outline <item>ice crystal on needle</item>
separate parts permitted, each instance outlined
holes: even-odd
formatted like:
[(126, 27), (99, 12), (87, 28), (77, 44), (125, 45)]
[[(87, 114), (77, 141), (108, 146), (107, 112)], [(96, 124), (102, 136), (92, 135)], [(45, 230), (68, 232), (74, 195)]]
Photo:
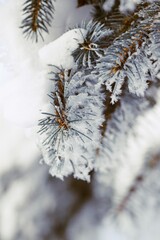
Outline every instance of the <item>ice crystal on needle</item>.
[[(141, 19), (132, 23), (131, 29), (123, 34), (113, 42), (113, 44), (106, 49), (104, 56), (99, 59), (96, 68), (99, 67), (100, 76), (100, 80), (105, 84), (107, 90), (111, 91), (111, 103), (114, 104), (119, 98), (119, 96), (122, 92), (122, 86), (127, 83), (129, 91), (139, 96), (144, 96), (145, 91), (148, 86), (148, 83), (154, 81), (155, 75), (154, 67), (152, 56), (152, 52), (149, 53), (150, 46), (153, 46), (153, 39), (151, 38), (156, 38), (156, 34), (153, 23), (156, 15), (159, 11), (159, 3), (156, 3), (142, 11), (141, 10), (137, 16)], [(154, 45), (155, 47), (158, 46), (157, 40)]]
[(96, 62), (96, 58), (97, 59), (104, 54), (105, 38), (108, 36), (112, 34), (112, 32), (111, 30), (106, 28), (105, 25), (98, 22), (91, 21), (86, 24), (87, 23), (83, 23), (81, 26), (81, 28), (86, 30), (86, 34), (84, 36), (82, 31), (81, 33), (83, 37), (83, 42), (81, 43), (79, 43), (79, 47), (73, 51), (73, 56), (78, 66), (83, 67), (87, 67), (91, 68)]
[(73, 173), (75, 177), (82, 179), (89, 180), (89, 173), (93, 168), (93, 166), (95, 151), (98, 145), (100, 135), (99, 128), (103, 120), (102, 115), (102, 103), (99, 96), (100, 90), (95, 89), (94, 85), (96, 84), (95, 80), (90, 76), (85, 76), (84, 73), (80, 72), (75, 73), (70, 70), (66, 70), (51, 66), (54, 70), (51, 72), (53, 84), (53, 90), (50, 95), (51, 103), (49, 112), (42, 112), (45, 117), (39, 121), (40, 131), (39, 129), (40, 145), (46, 163), (51, 166), (50, 171), (51, 174), (61, 178), (70, 174)]

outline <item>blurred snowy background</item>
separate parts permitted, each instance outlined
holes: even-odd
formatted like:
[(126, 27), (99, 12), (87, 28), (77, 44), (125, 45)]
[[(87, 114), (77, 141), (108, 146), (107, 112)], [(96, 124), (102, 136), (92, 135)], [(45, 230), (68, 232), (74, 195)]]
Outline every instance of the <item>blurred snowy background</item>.
[[(91, 183), (75, 180), (71, 176), (63, 181), (51, 177), (46, 166), (38, 164), (42, 157), (37, 144), (36, 134), (34, 128), (39, 118), (39, 110), (46, 102), (46, 94), (49, 84), (46, 80), (48, 70), (46, 66), (52, 58), (52, 63), (59, 61), (66, 61), (60, 54), (66, 50), (66, 46), (59, 45), (50, 46), (49, 44), (58, 38), (69, 28), (74, 26), (84, 20), (89, 21), (91, 17), (92, 5), (83, 6), (77, 9), (77, 0), (56, 0), (55, 5), (55, 12), (53, 24), (49, 35), (45, 35), (45, 42), (33, 43), (25, 40), (20, 29), (22, 1), (18, 0), (0, 0), (0, 7), (0, 240), (7, 240), (122, 240), (128, 240), (132, 239), (143, 240), (160, 240), (160, 191), (159, 179), (160, 169), (156, 169), (139, 192), (140, 198), (130, 203), (134, 213), (130, 213), (126, 210), (115, 219), (113, 205), (125, 196), (130, 184), (141, 168), (143, 168), (141, 159), (146, 157), (146, 153), (154, 151), (159, 159), (160, 133), (160, 102), (159, 93), (156, 92), (157, 102), (153, 109), (146, 112), (139, 117), (135, 128), (128, 131), (128, 142), (126, 143), (125, 123), (121, 122), (124, 132), (120, 137), (115, 137), (115, 141), (119, 142), (120, 147), (116, 149), (117, 155), (125, 157), (129, 162), (116, 170), (112, 176), (107, 173), (101, 173), (93, 174)], [(145, 102), (135, 100), (135, 104), (143, 110)], [(129, 112), (132, 119), (132, 104), (128, 103), (128, 109), (124, 110)], [(130, 216), (134, 215), (135, 211), (138, 216), (138, 220), (134, 222)], [(126, 130), (132, 120), (126, 119)], [(149, 199), (146, 205), (145, 198)], [(131, 96), (126, 96), (127, 100)]]

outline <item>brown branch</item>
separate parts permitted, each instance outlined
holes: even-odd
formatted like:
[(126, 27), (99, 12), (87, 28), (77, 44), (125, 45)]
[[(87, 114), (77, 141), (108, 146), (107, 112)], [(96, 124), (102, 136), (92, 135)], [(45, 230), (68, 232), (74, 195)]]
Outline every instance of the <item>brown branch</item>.
[(118, 205), (116, 209), (116, 213), (118, 214), (124, 210), (127, 205), (129, 201), (132, 197), (138, 190), (147, 177), (146, 173), (146, 169), (148, 171), (154, 170), (156, 168), (160, 161), (160, 154), (157, 154), (155, 155), (147, 161), (147, 166), (146, 164), (145, 169), (142, 169), (142, 172), (134, 179), (133, 183), (129, 189), (127, 193)]
[[(57, 89), (56, 93), (52, 93), (54, 94), (54, 105), (59, 109), (55, 111), (57, 118), (56, 116), (56, 121), (59, 125), (59, 129), (60, 128), (68, 129), (69, 128), (68, 121), (66, 115), (66, 100), (64, 96), (64, 90), (65, 78), (65, 74), (67, 73), (63, 72), (66, 70), (61, 70), (58, 74), (59, 80), (58, 78), (57, 85)], [(61, 100), (62, 106), (60, 106), (59, 99)], [(67, 72), (69, 78), (70, 72), (70, 71)], [(57, 96), (56, 94), (57, 92)]]
[(36, 32), (38, 28), (38, 20), (39, 12), (41, 8), (41, 1), (43, 0), (35, 0), (37, 1), (32, 1), (32, 10), (33, 8), (32, 17), (32, 22), (31, 26), (33, 31)]

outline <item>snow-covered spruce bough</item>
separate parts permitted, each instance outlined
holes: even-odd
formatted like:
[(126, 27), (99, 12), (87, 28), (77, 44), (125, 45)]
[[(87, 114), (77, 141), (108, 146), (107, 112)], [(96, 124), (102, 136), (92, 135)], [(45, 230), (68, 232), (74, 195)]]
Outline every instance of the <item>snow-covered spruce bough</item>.
[[(78, 46), (72, 53), (75, 61), (75, 65), (73, 69), (68, 70), (53, 66), (52, 74), (53, 76), (53, 85), (50, 96), (51, 103), (47, 111), (44, 111), (45, 118), (41, 119), (39, 123), (40, 128), (40, 146), (46, 163), (51, 166), (50, 171), (52, 175), (62, 178), (72, 173), (78, 178), (88, 180), (90, 171), (98, 166), (97, 159), (102, 144), (104, 149), (108, 149), (103, 140), (106, 131), (105, 127), (108, 120), (108, 111), (110, 111), (109, 105), (104, 105), (106, 98), (110, 97), (111, 101), (110, 105), (115, 103), (122, 95), (129, 91), (131, 95), (134, 94), (138, 97), (143, 97), (147, 88), (157, 83), (159, 69), (159, 56), (157, 53), (159, 49), (158, 32), (155, 30), (159, 23), (159, 13), (160, 4), (156, 2), (140, 10), (136, 15), (135, 19), (126, 31), (117, 38), (105, 49), (103, 43), (110, 37), (111, 31), (107, 29), (107, 35), (101, 33), (102, 28), (104, 31), (104, 25), (94, 22), (90, 22), (83, 26), (85, 30)], [(83, 31), (78, 31), (81, 36)], [(104, 127), (101, 133), (102, 124)]]
[(62, 179), (69, 174), (74, 173), (74, 177), (89, 181), (89, 172), (93, 169), (95, 158), (96, 150), (98, 147), (100, 140), (100, 127), (104, 120), (102, 115), (103, 111), (103, 105), (102, 101), (103, 95), (100, 89), (96, 87), (96, 79), (91, 75), (86, 75), (85, 71), (83, 72), (74, 72), (74, 70), (65, 70), (62, 68), (51, 66), (52, 68), (51, 74), (52, 78), (53, 86), (50, 96), (51, 103), (49, 104), (47, 112), (42, 112), (44, 118), (39, 121), (40, 130), (39, 131), (40, 146), (43, 154), (44, 160), (50, 167), (50, 173), (54, 176), (56, 176)]

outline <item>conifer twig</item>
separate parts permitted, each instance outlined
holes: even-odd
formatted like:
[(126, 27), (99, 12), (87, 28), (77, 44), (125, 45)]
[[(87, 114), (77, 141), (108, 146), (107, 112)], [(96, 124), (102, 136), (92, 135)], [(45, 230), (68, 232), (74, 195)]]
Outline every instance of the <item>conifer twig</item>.
[(26, 0), (24, 4), (23, 11), (24, 18), (22, 21), (20, 28), (24, 29), (23, 30), (23, 34), (28, 38), (35, 38), (36, 42), (38, 41), (38, 37), (40, 36), (42, 40), (44, 40), (43, 36), (43, 32), (49, 33), (48, 32), (48, 27), (51, 26), (51, 22), (53, 18), (54, 8), (52, 0)]

